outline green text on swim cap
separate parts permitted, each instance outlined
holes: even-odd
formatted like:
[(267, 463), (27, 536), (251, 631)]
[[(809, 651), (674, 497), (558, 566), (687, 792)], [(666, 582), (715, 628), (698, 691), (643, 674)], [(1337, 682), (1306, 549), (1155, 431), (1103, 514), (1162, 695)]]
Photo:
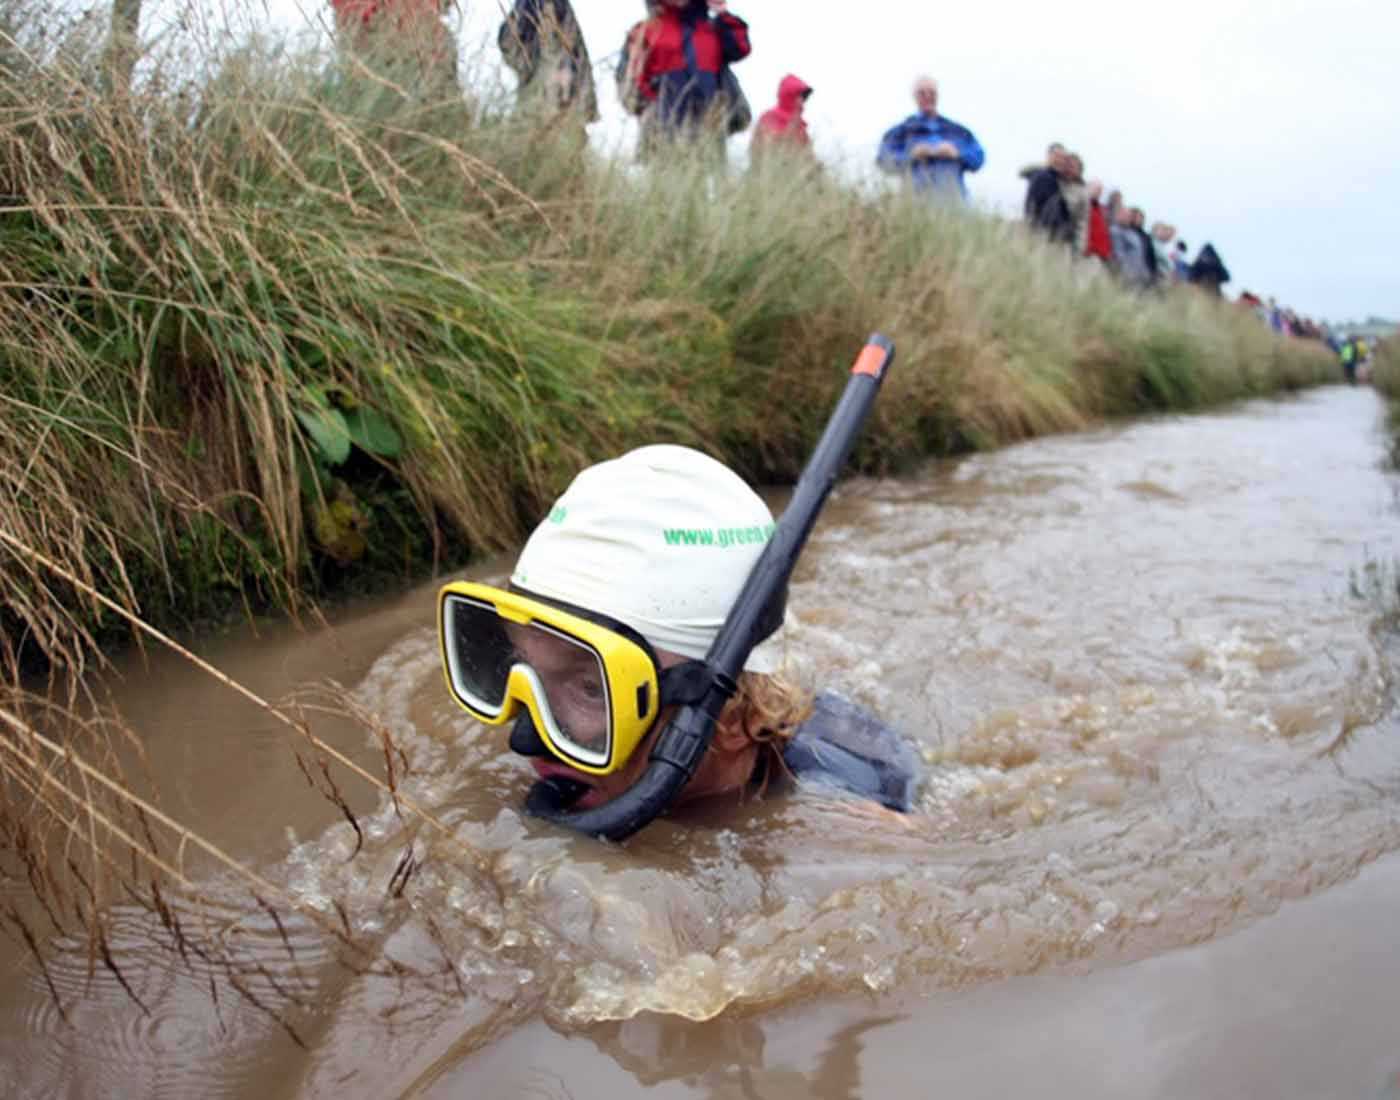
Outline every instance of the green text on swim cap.
[(771, 524), (731, 528), (663, 528), (663, 535), (667, 545), (698, 546), (716, 546), (720, 548), (766, 542), (775, 530), (776, 524)]

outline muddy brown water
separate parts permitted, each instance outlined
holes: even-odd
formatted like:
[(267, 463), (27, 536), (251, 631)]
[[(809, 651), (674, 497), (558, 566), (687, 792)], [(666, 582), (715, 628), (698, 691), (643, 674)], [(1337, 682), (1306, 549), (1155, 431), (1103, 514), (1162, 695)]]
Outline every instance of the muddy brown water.
[[(799, 1097), (926, 1096), (1375, 1097), (1400, 1094), (1400, 846), (1400, 727), (1393, 700), (1395, 647), (1367, 581), (1400, 558), (1396, 475), (1383, 466), (1382, 405), (1371, 391), (1331, 388), (1209, 415), (1155, 419), (930, 466), (913, 477), (843, 482), (814, 534), (791, 590), (787, 653), (802, 676), (866, 702), (920, 743), (930, 770), (917, 813), (898, 820), (810, 791), (658, 821), (620, 850), (561, 833), (519, 814), (527, 770), (448, 702), (437, 665), (431, 586), (344, 615), (314, 632), (280, 628), (208, 642), (201, 652), (250, 687), (273, 698), (328, 681), (389, 727), (411, 766), (401, 788), (446, 824), (452, 841), (416, 834), (417, 869), (402, 897), (385, 896), (408, 840), (390, 805), (364, 783), (344, 783), (366, 831), (361, 852), (337, 811), (309, 791), (280, 725), (174, 657), (128, 662), (115, 689), (124, 713), (144, 733), (165, 809), (247, 862), (309, 909), (345, 913), (374, 952), (437, 978), (351, 974), (305, 919), (286, 922), (295, 957), (227, 873), (208, 867), (206, 888), (247, 955), (299, 993), (296, 1047), (279, 1025), (153, 944), (140, 914), (117, 912), (112, 940), (147, 1014), (81, 952), (58, 952), (50, 966), (71, 1022), (63, 1023), (33, 962), (6, 940), (0, 948), (0, 1095), (7, 1097)], [(322, 717), (317, 732), (372, 768), (380, 750), (361, 724)]]

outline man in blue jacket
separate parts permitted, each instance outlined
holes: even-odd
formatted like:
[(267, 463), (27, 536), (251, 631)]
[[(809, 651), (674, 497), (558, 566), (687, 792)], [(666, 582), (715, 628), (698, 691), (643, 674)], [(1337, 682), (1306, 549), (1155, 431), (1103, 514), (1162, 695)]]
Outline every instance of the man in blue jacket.
[(966, 201), (967, 193), (963, 178), (964, 172), (977, 171), (983, 165), (985, 157), (982, 147), (971, 130), (937, 113), (938, 85), (931, 77), (921, 76), (914, 83), (914, 96), (918, 111), (887, 131), (882, 138), (876, 164), (889, 171), (908, 175), (914, 190)]

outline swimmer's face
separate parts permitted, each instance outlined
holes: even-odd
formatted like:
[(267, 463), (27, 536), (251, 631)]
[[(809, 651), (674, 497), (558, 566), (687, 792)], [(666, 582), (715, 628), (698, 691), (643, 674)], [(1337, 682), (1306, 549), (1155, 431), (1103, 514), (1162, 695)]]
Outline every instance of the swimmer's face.
[[(576, 742), (601, 749), (606, 737), (605, 687), (597, 661), (576, 646), (533, 630), (510, 626), (506, 628), (518, 659), (531, 665), (543, 684), (556, 720)], [(551, 754), (527, 758), (540, 779), (563, 778), (585, 785), (588, 789), (570, 810), (591, 809), (611, 801), (633, 786), (647, 769), (652, 745), (677, 708), (663, 707), (654, 725), (621, 768), (607, 775), (595, 775), (578, 770)], [(753, 771), (756, 749), (751, 743), (720, 733), (707, 751), (695, 773), (677, 798), (678, 803), (743, 788)], [(662, 670), (683, 662), (688, 658), (660, 649), (655, 653)]]

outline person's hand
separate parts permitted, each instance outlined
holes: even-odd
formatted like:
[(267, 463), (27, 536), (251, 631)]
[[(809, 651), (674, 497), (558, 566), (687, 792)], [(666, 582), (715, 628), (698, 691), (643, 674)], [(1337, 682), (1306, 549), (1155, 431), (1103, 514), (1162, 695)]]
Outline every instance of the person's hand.
[[(936, 158), (939, 146), (926, 142), (917, 142), (909, 149), (909, 156), (911, 160), (920, 161)], [(942, 145), (948, 144), (945, 141)]]
[(945, 140), (931, 147), (931, 156), (936, 159), (960, 159), (960, 154), (956, 146), (952, 143)]

